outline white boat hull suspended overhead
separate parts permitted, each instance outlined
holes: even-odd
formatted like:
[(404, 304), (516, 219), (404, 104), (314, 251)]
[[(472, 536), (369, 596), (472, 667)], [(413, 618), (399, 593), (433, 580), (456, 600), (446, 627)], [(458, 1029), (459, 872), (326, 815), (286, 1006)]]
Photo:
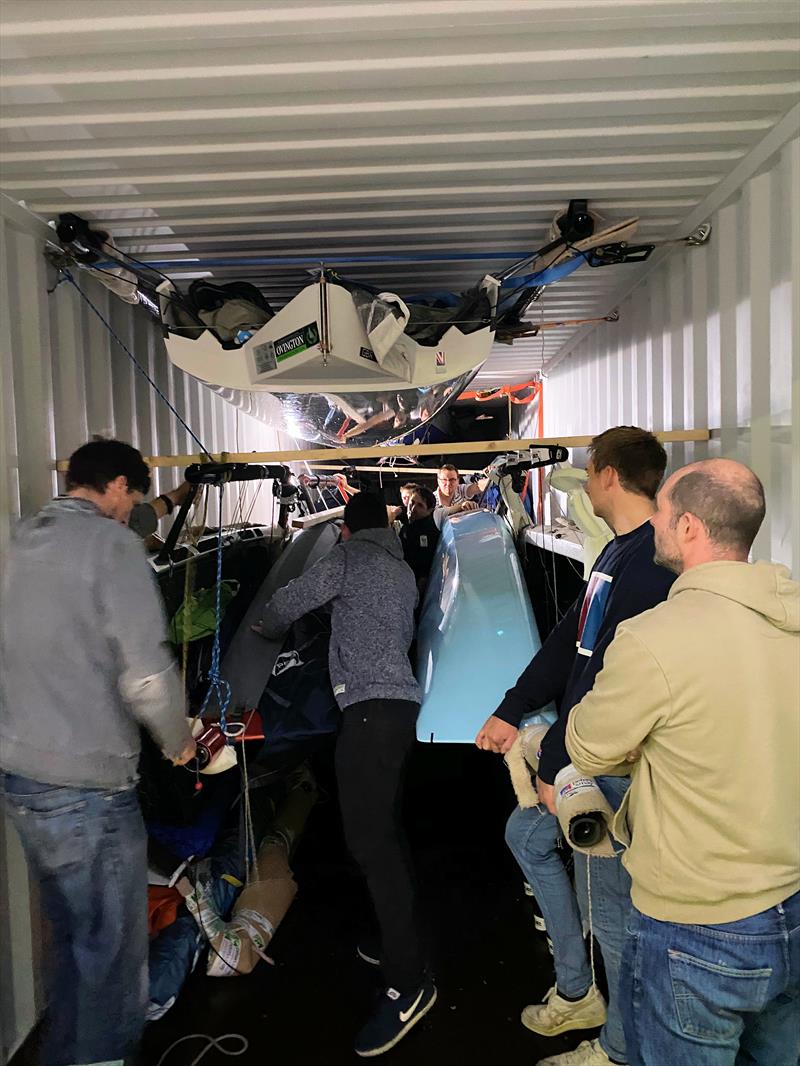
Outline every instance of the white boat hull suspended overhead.
[[(224, 347), (208, 328), (195, 338), (183, 335), (173, 306), (175, 290), (169, 281), (158, 287), (168, 355), (173, 365), (199, 379), (247, 411), (270, 422), (283, 421), (288, 431), (307, 440), (337, 445), (344, 441), (364, 445), (396, 439), (423, 425), (465, 388), (490, 353), (495, 333), (490, 324), (466, 333), (451, 324), (433, 345), (420, 344), (405, 332), (411, 313), (407, 305), (396, 295), (385, 293), (365, 301), (343, 286), (323, 278), (307, 287), (237, 347)], [(492, 309), (496, 306), (499, 282), (488, 276), (480, 285)]]

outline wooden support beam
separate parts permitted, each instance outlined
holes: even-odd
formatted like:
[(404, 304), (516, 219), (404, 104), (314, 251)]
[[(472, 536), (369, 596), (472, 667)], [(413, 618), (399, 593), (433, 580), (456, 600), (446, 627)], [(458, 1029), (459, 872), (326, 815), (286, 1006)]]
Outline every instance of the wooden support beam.
[[(439, 467), (421, 467), (417, 466), (383, 467), (375, 465), (368, 466), (347, 464), (348, 468), (357, 472), (395, 474), (399, 475), (408, 474), (426, 474), (433, 475), (438, 474)], [(337, 465), (314, 463), (309, 464), (312, 470), (322, 473), (326, 472), (331, 474), (341, 472), (343, 463)], [(477, 468), (470, 467), (466, 468), (459, 466), (459, 473), (463, 475), (479, 472)]]
[[(593, 440), (591, 435), (498, 440), (486, 442), (446, 442), (438, 444), (425, 444), (339, 448), (321, 448), (287, 451), (239, 453), (227, 452), (212, 454), (212, 461), (219, 462), (283, 463), (305, 461), (324, 461), (424, 455), (446, 455), (449, 451), (461, 454), (502, 454), (509, 451), (524, 450), (534, 446), (561, 445), (568, 448), (585, 447)], [(657, 438), (663, 442), (702, 442), (711, 439), (708, 428), (656, 432)], [(204, 461), (206, 457), (196, 454), (145, 457), (145, 461), (152, 467), (182, 467)], [(58, 460), (55, 467), (60, 471), (67, 469), (67, 460)]]
[(342, 517), (344, 513), (344, 506), (340, 506), (315, 513), (314, 514), (293, 519), (291, 523), (292, 527), (296, 529), (308, 529), (320, 524)]

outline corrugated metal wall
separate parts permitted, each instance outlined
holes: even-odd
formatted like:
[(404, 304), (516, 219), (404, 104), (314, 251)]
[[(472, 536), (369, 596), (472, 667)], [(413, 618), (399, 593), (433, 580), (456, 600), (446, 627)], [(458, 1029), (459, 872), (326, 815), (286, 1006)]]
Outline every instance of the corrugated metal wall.
[[(653, 429), (711, 428), (710, 444), (669, 444), (670, 470), (699, 458), (721, 455), (749, 463), (764, 482), (768, 502), (767, 517), (754, 546), (755, 556), (785, 563), (800, 577), (800, 224), (795, 207), (800, 182), (800, 139), (790, 141), (712, 217), (713, 235), (704, 248), (682, 248), (657, 265), (620, 305), (620, 322), (596, 328), (546, 374), (544, 389), (544, 428), (547, 435), (596, 433), (616, 424), (636, 424)], [(519, 426), (522, 437), (535, 429), (527, 424), (533, 413)]]
[[(0, 333), (3, 397), (0, 407), (0, 548), (5, 543), (10, 521), (37, 508), (58, 489), (53, 460), (66, 457), (93, 433), (111, 434), (134, 444), (146, 455), (197, 453), (199, 448), (71, 285), (63, 283), (49, 295), (58, 278), (42, 256), (43, 241), (51, 231), (34, 217), (2, 197), (1, 232), (2, 306), (9, 308)], [(275, 431), (237, 409), (169, 363), (154, 319), (142, 308), (128, 306), (87, 275), (77, 272), (76, 280), (209, 450), (263, 451), (292, 446)], [(154, 493), (174, 487), (181, 473), (176, 467), (154, 470)], [(252, 519), (267, 521), (271, 514), (269, 494), (261, 494)], [(230, 517), (238, 495), (232, 488), (226, 502), (226, 520)]]
[[(2, 398), (0, 402), (0, 559), (4, 553), (11, 525), (20, 514), (31, 513), (58, 490), (54, 461), (67, 456), (93, 433), (109, 433), (133, 443), (147, 455), (197, 453), (197, 446), (69, 284), (63, 284), (48, 296), (57, 279), (41, 254), (48, 228), (12, 204), (4, 204), (0, 221), (2, 281), (0, 287), (0, 304), (5, 309), (0, 327)], [(208, 449), (247, 451), (292, 447), (275, 432), (237, 409), (169, 364), (155, 322), (142, 307), (129, 307), (91, 279), (79, 275), (78, 280), (128, 347), (132, 349)], [(0, 825), (0, 885), (9, 909), (0, 911), (0, 1063), (29, 1031), (36, 1018), (36, 966), (38, 923), (29, 923), (29, 891), (24, 859), (15, 832)], [(154, 493), (176, 486), (181, 470), (165, 468), (154, 471)], [(272, 514), (272, 494), (262, 491), (251, 519), (269, 521)], [(230, 517), (238, 495), (233, 488), (226, 497), (226, 519)], [(217, 522), (213, 505), (208, 522)]]

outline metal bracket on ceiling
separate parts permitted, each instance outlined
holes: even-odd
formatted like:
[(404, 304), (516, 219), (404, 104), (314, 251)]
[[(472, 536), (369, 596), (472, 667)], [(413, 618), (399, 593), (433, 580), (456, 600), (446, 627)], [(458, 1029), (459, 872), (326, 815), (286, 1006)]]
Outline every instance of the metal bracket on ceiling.
[(45, 258), (51, 266), (58, 270), (66, 269), (71, 266), (76, 265), (76, 260), (70, 255), (62, 249), (52, 244), (45, 244), (43, 252)]
[(696, 227), (683, 241), (686, 245), (696, 247), (706, 244), (710, 238), (712, 231), (712, 226), (710, 222), (704, 222)]
[(649, 258), (656, 246), (652, 244), (633, 245), (626, 242), (619, 242), (593, 248), (583, 253), (590, 267), (600, 267), (608, 265), (618, 265), (628, 263), (644, 262)]

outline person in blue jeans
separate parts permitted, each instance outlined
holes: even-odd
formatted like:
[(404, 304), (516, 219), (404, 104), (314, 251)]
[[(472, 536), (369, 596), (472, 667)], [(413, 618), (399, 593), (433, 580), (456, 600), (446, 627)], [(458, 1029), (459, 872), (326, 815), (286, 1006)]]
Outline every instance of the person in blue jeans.
[(632, 897), (619, 989), (629, 1061), (637, 1066), (795, 1066), (800, 1058), (800, 598), (800, 585), (784, 566), (762, 561), (751, 564), (747, 558), (765, 513), (763, 486), (750, 469), (735, 461), (715, 459), (693, 464), (673, 474), (659, 493), (653, 520), (657, 558), (679, 575), (665, 603), (619, 626), (594, 687), (570, 712), (565, 742), (575, 768), (582, 774), (618, 775), (632, 768), (631, 785), (616, 816), (612, 832), (623, 846)]
[(80, 447), (68, 461), (67, 492), (15, 528), (5, 567), (0, 624), (0, 785), (5, 807), (19, 835), (52, 932), (46, 957), (48, 997), (39, 1066), (80, 1066), (135, 1056), (144, 1022), (147, 999), (147, 869), (145, 832), (136, 791), (140, 727), (147, 728), (167, 758), (185, 764), (196, 751), (184, 714), (184, 696), (180, 676), (168, 647), (163, 607), (140, 540), (126, 525), (132, 509), (149, 487), (149, 471), (139, 452), (123, 442), (100, 440)]
[[(563, 841), (557, 819), (541, 804), (533, 808), (517, 807), (508, 820), (505, 838), (538, 902), (552, 943), (558, 991), (549, 993), (547, 1022), (552, 1022), (548, 1035), (601, 1025), (603, 1054), (620, 1056), (609, 1061), (625, 1062), (626, 1048), (619, 996), (610, 994), (607, 1006), (595, 986), (584, 933), (590, 921), (589, 888), (591, 883), (591, 930), (601, 945), (607, 984), (610, 989), (618, 988), (625, 933), (630, 907), (630, 878), (620, 860), (574, 853), (574, 888), (557, 848), (570, 846)], [(613, 810), (618, 810), (629, 784), (629, 778), (601, 777), (597, 782)], [(523, 1023), (537, 1032), (541, 1021), (540, 1006), (526, 1007), (522, 1015)], [(564, 1053), (568, 1056), (586, 1055), (584, 1050)], [(560, 1011), (558, 1000), (564, 1000), (565, 1006)]]
[[(557, 700), (561, 714), (542, 740), (536, 784), (540, 805), (511, 813), (505, 836), (538, 900), (552, 942), (556, 982), (543, 1003), (527, 1006), (522, 1013), (522, 1024), (541, 1035), (554, 1036), (574, 1030), (602, 1027), (599, 1038), (581, 1043), (577, 1049), (541, 1060), (540, 1066), (601, 1066), (628, 1061), (617, 993), (619, 965), (630, 898), (630, 881), (618, 858), (591, 859), (591, 921), (603, 955), (609, 990), (608, 1008), (595, 985), (584, 940), (580, 909), (589, 921), (586, 857), (576, 854), (576, 897), (557, 850), (561, 836), (555, 812), (553, 783), (558, 772), (570, 762), (564, 743), (568, 711), (591, 689), (619, 624), (665, 600), (675, 575), (654, 562), (653, 530), (650, 524), (656, 493), (666, 467), (666, 453), (654, 435), (636, 427), (615, 427), (595, 437), (590, 444), (586, 489), (596, 514), (606, 521), (616, 535), (599, 555), (583, 591), (478, 734), (476, 742), (482, 749), (506, 754), (514, 740), (523, 717)], [(620, 805), (628, 780), (601, 782), (613, 808)]]

